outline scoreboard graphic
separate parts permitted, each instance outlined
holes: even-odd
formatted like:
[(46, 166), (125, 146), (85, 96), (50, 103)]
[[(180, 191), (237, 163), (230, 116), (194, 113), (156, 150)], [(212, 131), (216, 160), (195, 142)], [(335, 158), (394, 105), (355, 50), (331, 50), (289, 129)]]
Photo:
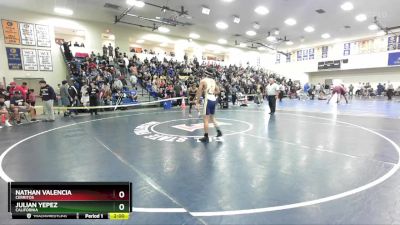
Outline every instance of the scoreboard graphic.
[(129, 215), (132, 210), (132, 184), (129, 182), (12, 182), (8, 184), (8, 209), (13, 219), (101, 219), (122, 220), (129, 219)]

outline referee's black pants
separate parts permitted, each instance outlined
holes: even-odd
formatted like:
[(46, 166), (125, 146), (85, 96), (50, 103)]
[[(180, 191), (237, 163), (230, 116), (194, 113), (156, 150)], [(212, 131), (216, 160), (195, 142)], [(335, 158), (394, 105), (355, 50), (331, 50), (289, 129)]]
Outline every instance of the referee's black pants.
[(271, 95), (267, 96), (268, 101), (269, 105), (269, 106), (271, 113), (275, 113), (276, 107), (276, 96), (274, 95)]

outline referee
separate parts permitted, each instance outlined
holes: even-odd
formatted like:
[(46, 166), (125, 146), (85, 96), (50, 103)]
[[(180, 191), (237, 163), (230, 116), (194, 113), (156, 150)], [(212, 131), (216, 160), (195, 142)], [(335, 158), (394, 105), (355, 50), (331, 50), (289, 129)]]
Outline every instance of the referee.
[(267, 94), (267, 99), (269, 104), (270, 112), (269, 114), (272, 115), (274, 115), (276, 108), (276, 100), (278, 99), (279, 93), (279, 87), (275, 82), (273, 78), (270, 78), (269, 81), (269, 83), (266, 88)]

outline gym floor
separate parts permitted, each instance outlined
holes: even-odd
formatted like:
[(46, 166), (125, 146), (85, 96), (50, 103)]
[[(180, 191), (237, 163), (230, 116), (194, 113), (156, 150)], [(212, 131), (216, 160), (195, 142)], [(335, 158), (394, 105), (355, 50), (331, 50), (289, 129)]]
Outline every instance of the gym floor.
[[(308, 101), (286, 100), (278, 105), (276, 116), (268, 116), (268, 106), (231, 107), (226, 110), (217, 110), (217, 117), (224, 135), (222, 139), (214, 139), (209, 143), (200, 143), (196, 140), (203, 135), (202, 120), (196, 117), (190, 118), (181, 110), (145, 109), (103, 114), (97, 117), (84, 116), (73, 118), (62, 118), (53, 123), (33, 123), (0, 130), (1, 171), (0, 198), (0, 224), (55, 224), (55, 221), (11, 220), (7, 210), (7, 181), (129, 181), (133, 183), (133, 212), (129, 221), (56, 221), (57, 224), (396, 224), (400, 223), (400, 176), (399, 172), (400, 136), (400, 103), (380, 100), (354, 100), (349, 104), (328, 104), (324, 101)], [(215, 136), (215, 130), (210, 127), (210, 136)]]

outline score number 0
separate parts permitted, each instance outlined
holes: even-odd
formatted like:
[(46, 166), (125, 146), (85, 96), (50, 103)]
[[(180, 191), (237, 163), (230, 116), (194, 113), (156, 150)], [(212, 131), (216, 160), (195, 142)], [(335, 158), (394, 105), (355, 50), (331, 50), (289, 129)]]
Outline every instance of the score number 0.
[[(124, 191), (120, 191), (118, 195), (119, 197), (119, 198), (123, 199), (125, 196), (125, 192)], [(125, 205), (123, 204), (119, 204), (119, 210), (122, 211), (125, 209)]]

